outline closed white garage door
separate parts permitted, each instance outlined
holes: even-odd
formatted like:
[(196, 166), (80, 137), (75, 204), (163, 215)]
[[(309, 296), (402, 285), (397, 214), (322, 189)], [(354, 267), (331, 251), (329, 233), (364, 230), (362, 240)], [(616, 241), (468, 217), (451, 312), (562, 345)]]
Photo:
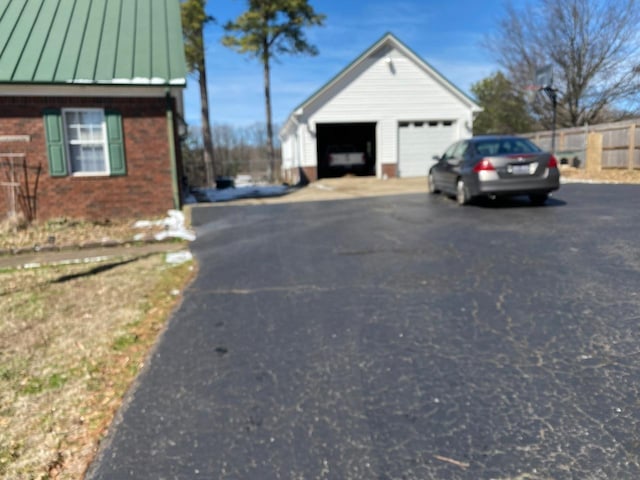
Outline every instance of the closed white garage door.
[(434, 162), (432, 158), (435, 155), (442, 155), (446, 148), (456, 140), (455, 131), (455, 122), (449, 121), (427, 121), (419, 122), (414, 121), (410, 122), (400, 122), (398, 135), (399, 141), (399, 155), (398, 176), (403, 177), (426, 176), (429, 168)]

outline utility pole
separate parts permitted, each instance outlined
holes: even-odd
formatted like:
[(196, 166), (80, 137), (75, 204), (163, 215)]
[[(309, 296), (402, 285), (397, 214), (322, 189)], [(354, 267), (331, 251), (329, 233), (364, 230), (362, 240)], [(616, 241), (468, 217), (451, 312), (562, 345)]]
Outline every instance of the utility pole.
[(557, 96), (558, 90), (551, 85), (542, 87), (542, 89), (552, 102), (552, 140), (551, 153), (555, 154), (556, 134), (557, 110)]
[(553, 86), (554, 79), (553, 78), (553, 67), (550, 63), (535, 70), (535, 83), (539, 86), (538, 90), (544, 92), (551, 101), (552, 105), (552, 140), (551, 153), (555, 154), (556, 136), (557, 110), (558, 89)]

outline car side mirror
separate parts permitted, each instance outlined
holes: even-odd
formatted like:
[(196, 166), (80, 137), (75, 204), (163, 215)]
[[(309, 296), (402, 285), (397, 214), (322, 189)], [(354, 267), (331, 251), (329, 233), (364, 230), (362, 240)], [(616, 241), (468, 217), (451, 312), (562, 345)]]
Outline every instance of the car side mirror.
[(438, 161), (442, 160), (441, 159), (441, 157), (437, 155), (433, 155), (432, 159)]

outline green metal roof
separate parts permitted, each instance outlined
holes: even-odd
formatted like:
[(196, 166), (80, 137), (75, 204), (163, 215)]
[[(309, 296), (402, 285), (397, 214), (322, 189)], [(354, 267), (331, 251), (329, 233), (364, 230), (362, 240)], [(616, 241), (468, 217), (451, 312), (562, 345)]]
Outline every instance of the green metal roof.
[(0, 0), (0, 83), (14, 83), (65, 84), (168, 85), (185, 86), (187, 73), (182, 34), (179, 0)]

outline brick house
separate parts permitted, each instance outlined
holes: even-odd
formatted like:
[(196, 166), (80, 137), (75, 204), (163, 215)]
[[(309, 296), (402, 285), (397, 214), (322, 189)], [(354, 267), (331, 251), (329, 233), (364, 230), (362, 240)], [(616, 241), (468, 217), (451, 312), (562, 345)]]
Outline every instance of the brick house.
[(85, 1), (63, 0), (8, 0), (0, 3), (0, 218), (21, 211), (26, 203), (35, 211), (37, 220), (66, 217), (100, 220), (121, 217), (158, 216), (173, 208), (180, 208), (182, 168), (178, 132), (182, 117), (182, 90), (186, 84), (186, 67), (182, 37), (179, 0), (105, 0)]

